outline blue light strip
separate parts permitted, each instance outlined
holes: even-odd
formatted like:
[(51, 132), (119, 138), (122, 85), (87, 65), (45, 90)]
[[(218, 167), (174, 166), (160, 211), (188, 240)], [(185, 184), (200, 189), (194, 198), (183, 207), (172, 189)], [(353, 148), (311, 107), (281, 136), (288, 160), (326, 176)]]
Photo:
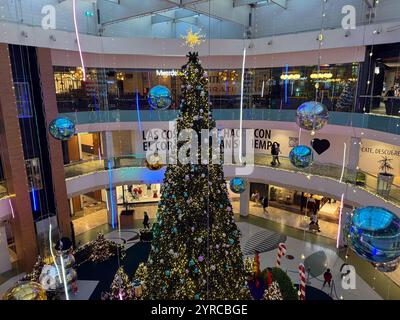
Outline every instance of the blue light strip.
[(36, 196), (35, 190), (32, 186), (32, 192), (33, 206), (33, 210), (36, 211), (38, 210)]
[(115, 213), (113, 193), (112, 178), (112, 163), (110, 159), (108, 161), (109, 180), (109, 187), (110, 191), (109, 198), (111, 209), (111, 220), (112, 228), (115, 228)]
[[(288, 78), (289, 77), (286, 77), (285, 81), (285, 104), (289, 103), (288, 102)], [(286, 76), (287, 76), (289, 75), (288, 74), (288, 64), (286, 64), (286, 68), (285, 72)]]
[(137, 111), (138, 123), (140, 132), (142, 132), (141, 120), (140, 116), (139, 99), (139, 95), (137, 89), (136, 92), (136, 107)]

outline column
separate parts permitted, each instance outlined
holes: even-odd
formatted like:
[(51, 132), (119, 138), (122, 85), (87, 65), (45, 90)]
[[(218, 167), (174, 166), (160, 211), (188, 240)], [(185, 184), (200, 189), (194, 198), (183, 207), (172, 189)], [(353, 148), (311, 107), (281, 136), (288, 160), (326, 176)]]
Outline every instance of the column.
[(6, 229), (4, 224), (0, 224), (0, 273), (3, 273), (7, 271), (11, 270), (12, 266), (11, 265), (9, 253), (7, 240)]
[(15, 195), (11, 200), (14, 211), (14, 218), (10, 219), (12, 226), (14, 236), (19, 267), (24, 271), (30, 272), (37, 258), (38, 252), (30, 197), (20, 129), (15, 96), (13, 88), (12, 76), (8, 46), (7, 44), (0, 44), (0, 73), (2, 76), (0, 83), (0, 124), (1, 128), (0, 133), (0, 150), (4, 174), (7, 184), (8, 192)]
[(244, 217), (247, 217), (249, 214), (250, 193), (250, 188), (248, 186), (244, 192), (240, 194), (240, 215)]
[(108, 224), (115, 228), (116, 227), (118, 226), (119, 222), (118, 207), (117, 202), (116, 189), (117, 188), (113, 187), (111, 189), (109, 188), (106, 189), (107, 197), (107, 218)]
[[(50, 133), (47, 131), (47, 137), (50, 159), (54, 198), (59, 229), (62, 235), (71, 239), (71, 220), (65, 181), (64, 162), (61, 142), (51, 137)], [(43, 99), (45, 117), (47, 127), (49, 126), (50, 122), (58, 116), (55, 85), (54, 82), (53, 66), (51, 62), (51, 54), (50, 49), (44, 48), (37, 48), (37, 61), (38, 61)]]
[(350, 144), (348, 147), (348, 152), (347, 156), (348, 158), (347, 164), (348, 174), (347, 181), (352, 182), (356, 182), (359, 160), (360, 150), (360, 146), (361, 138), (357, 137), (351, 137), (350, 140)]
[(111, 160), (111, 167), (114, 168), (116, 164), (114, 160), (113, 142), (113, 138), (112, 131), (104, 131), (101, 133), (102, 137), (101, 141), (102, 145), (103, 155), (105, 159), (105, 168), (109, 169), (108, 168), (108, 160)]

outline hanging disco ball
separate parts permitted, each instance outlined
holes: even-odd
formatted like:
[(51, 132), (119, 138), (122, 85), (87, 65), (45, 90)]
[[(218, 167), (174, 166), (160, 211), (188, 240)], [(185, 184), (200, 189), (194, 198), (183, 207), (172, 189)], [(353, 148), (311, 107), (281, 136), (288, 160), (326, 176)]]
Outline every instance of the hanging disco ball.
[(324, 127), (328, 122), (329, 117), (328, 113), (328, 109), (322, 104), (318, 102), (314, 101), (308, 101), (299, 106), (297, 110), (296, 118), (296, 122), (298, 126), (306, 130), (318, 130)]
[(158, 155), (157, 154), (153, 154), (148, 157), (149, 158), (145, 160), (145, 164), (148, 169), (154, 171), (161, 169), (163, 166), (162, 158)]
[(161, 85), (157, 85), (150, 90), (148, 96), (148, 102), (150, 106), (154, 109), (159, 110), (167, 109), (172, 103), (172, 98), (170, 90), (166, 87)]
[(247, 185), (247, 183), (243, 178), (239, 177), (235, 177), (230, 180), (230, 188), (232, 192), (239, 194), (243, 193), (246, 189)]
[(309, 166), (312, 163), (313, 159), (313, 153), (311, 149), (307, 146), (303, 145), (300, 145), (295, 147), (290, 151), (289, 156), (290, 161), (295, 167), (300, 168), (305, 168)]
[(65, 141), (70, 139), (75, 133), (75, 123), (71, 120), (67, 118), (64, 118), (60, 117), (60, 118), (53, 119), (49, 125), (49, 131), (52, 136), (56, 139)]
[(394, 263), (395, 260), (400, 257), (400, 218), (393, 213), (383, 208), (370, 206), (370, 207), (359, 208), (355, 210), (350, 224), (349, 233), (351, 245), (354, 250), (358, 255), (371, 262), (380, 264), (387, 263)]
[(372, 263), (374, 267), (376, 267), (379, 271), (388, 273), (389, 272), (394, 272), (398, 267), (400, 263), (400, 258), (399, 258), (395, 260), (387, 263)]

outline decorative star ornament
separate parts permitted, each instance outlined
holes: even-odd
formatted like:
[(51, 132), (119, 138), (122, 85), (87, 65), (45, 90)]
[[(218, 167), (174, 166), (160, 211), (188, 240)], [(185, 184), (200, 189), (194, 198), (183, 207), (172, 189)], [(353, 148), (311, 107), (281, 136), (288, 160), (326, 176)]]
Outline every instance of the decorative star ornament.
[(197, 32), (193, 33), (193, 29), (189, 29), (188, 33), (184, 36), (182, 34), (181, 38), (185, 40), (185, 45), (192, 49), (204, 42), (205, 36), (204, 34), (201, 34), (201, 30)]

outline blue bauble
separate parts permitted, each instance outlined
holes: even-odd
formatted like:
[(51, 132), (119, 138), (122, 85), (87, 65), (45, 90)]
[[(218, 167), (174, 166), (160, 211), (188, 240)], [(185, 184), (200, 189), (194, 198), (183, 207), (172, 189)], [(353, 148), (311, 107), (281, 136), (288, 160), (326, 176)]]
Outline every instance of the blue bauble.
[(157, 85), (150, 90), (148, 96), (148, 102), (150, 106), (154, 109), (159, 110), (167, 109), (172, 103), (172, 98), (170, 90), (166, 87), (161, 85)]
[(70, 139), (75, 133), (75, 123), (71, 120), (67, 118), (64, 118), (60, 117), (60, 118), (53, 119), (49, 125), (49, 131), (52, 136), (56, 139), (59, 140), (63, 140), (65, 141)]
[(290, 161), (295, 167), (300, 168), (305, 168), (309, 166), (312, 163), (313, 159), (313, 153), (311, 149), (307, 146), (303, 145), (300, 145), (295, 147), (290, 151), (289, 156)]
[(232, 192), (239, 194), (243, 193), (246, 189), (247, 185), (246, 181), (243, 178), (239, 177), (235, 177), (230, 180), (230, 188)]
[(393, 213), (381, 207), (374, 207), (357, 208), (354, 212), (349, 230), (351, 245), (354, 250), (358, 255), (371, 262), (376, 263), (384, 263), (391, 262), (400, 257), (400, 218)]
[(191, 266), (195, 265), (195, 263), (193, 259), (192, 258), (189, 262), (189, 266)]
[(170, 272), (168, 269), (165, 273), (167, 277), (169, 277), (171, 273)]
[(299, 106), (297, 110), (296, 118), (296, 122), (298, 126), (306, 130), (318, 130), (325, 126), (328, 122), (329, 117), (328, 113), (328, 109), (322, 104), (318, 102), (314, 101), (308, 101)]

